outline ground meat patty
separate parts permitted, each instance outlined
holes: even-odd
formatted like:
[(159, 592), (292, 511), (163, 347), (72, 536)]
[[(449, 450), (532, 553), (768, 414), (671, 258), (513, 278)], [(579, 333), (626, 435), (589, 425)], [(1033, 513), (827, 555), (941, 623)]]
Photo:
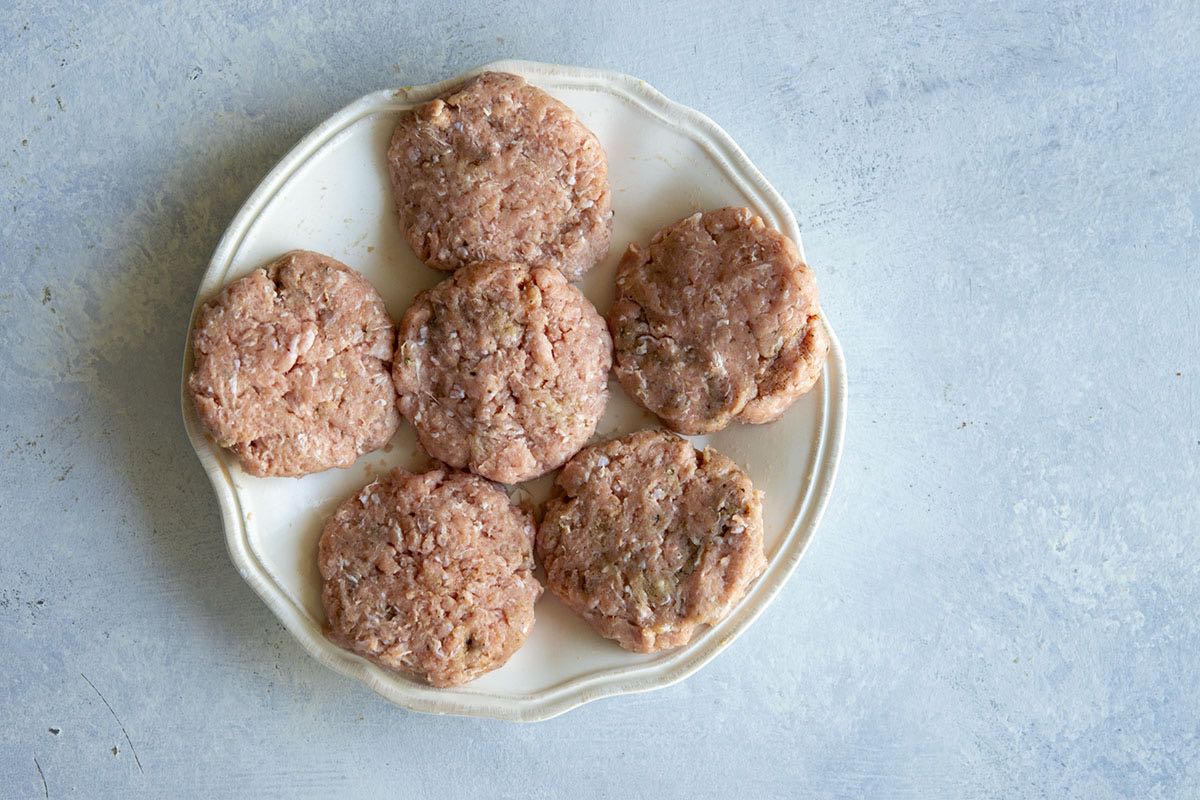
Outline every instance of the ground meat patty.
[(715, 624), (729, 612), (765, 568), (761, 498), (746, 475), (730, 459), (710, 449), (698, 451), (680, 437), (662, 431), (642, 431), (584, 449), (566, 465), (556, 480), (556, 496), (547, 504), (537, 539), (538, 554), (546, 572), (546, 586), (600, 633), (632, 651), (651, 652), (688, 643), (699, 625)]
[(602, 318), (588, 300), (555, 269), (483, 261), (460, 269), (449, 279), (420, 294), (401, 320), (394, 374), (401, 412), (416, 428), (421, 444), (433, 458), (507, 484), (528, 480), (557, 467), (582, 447), (595, 429), (607, 401), (607, 374), (611, 364), (611, 341)]
[(234, 282), (201, 309), (193, 333), (194, 364), (188, 383), (198, 415), (219, 445), (233, 449), (245, 470), (259, 476), (296, 476), (351, 464), (359, 455), (385, 446), (399, 424), (394, 389), (389, 377), (394, 346), (394, 326), (378, 293), (360, 274), (334, 259), (314, 252), (294, 251)]
[(430, 267), (450, 271), (478, 260), (505, 260), (558, 268), (571, 279), (577, 279), (608, 253), (611, 217), (606, 155), (595, 137), (566, 106), (513, 74), (484, 72), (453, 91), (401, 115), (388, 150), (389, 168), (402, 227), (416, 255)]
[(515, 506), (498, 486), (468, 473), (440, 468), (419, 475), (397, 469), (344, 502), (326, 523), (319, 544), (319, 567), (330, 640), (384, 666), (442, 687), (464, 683), (503, 665), (526, 640), (534, 620), (533, 606), (542, 589), (532, 573), (533, 524), (529, 515)]
[(819, 316), (817, 288), (793, 241), (771, 229), (747, 208), (726, 208), (688, 217), (657, 232), (647, 248), (632, 243), (618, 266), (616, 296), (608, 317), (615, 348), (616, 374), (625, 390), (672, 429), (688, 435), (721, 430), (733, 420), (759, 424), (777, 419), (796, 399), (810, 389), (821, 374), (829, 342)]

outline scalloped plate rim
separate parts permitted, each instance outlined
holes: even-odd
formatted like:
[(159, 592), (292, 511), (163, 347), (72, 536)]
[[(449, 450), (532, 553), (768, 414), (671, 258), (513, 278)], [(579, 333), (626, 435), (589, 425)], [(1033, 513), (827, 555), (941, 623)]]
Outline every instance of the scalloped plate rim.
[(667, 687), (695, 673), (744, 632), (775, 598), (794, 571), (823, 515), (836, 475), (844, 438), (847, 396), (845, 364), (841, 346), (826, 317), (822, 316), (832, 342), (822, 381), (822, 418), (810, 480), (798, 513), (763, 575), (746, 598), (729, 616), (709, 632), (659, 662), (591, 672), (529, 695), (469, 694), (433, 689), (393, 675), (332, 644), (276, 583), (251, 549), (237, 493), (228, 468), (196, 417), (186, 386), (190, 365), (190, 332), (201, 303), (223, 285), (235, 253), (257, 217), (292, 174), (350, 125), (370, 113), (402, 109), (431, 98), (471, 76), (487, 70), (511, 71), (541, 83), (614, 93), (683, 131), (706, 150), (731, 181), (756, 200), (804, 252), (798, 227), (789, 206), (724, 130), (698, 111), (670, 100), (640, 79), (613, 71), (503, 59), (433, 84), (376, 91), (355, 100), (317, 126), (289, 151), (252, 192), (224, 233), (200, 282), (186, 336), (181, 393), (182, 412), (187, 433), (218, 498), (229, 556), (242, 577), (311, 656), (332, 669), (360, 681), (391, 702), (414, 711), (527, 722), (549, 719), (595, 699)]

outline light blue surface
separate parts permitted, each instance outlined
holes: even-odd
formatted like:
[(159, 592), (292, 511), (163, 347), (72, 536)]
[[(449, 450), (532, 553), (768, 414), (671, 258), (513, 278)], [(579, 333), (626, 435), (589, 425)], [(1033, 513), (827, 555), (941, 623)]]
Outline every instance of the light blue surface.
[[(218, 11), (176, 1), (140, 5), (8, 4), (0, 18), (0, 797), (70, 797), (431, 796), (443, 789), (491, 797), (1200, 797), (1200, 238), (1200, 17), (1194, 4), (1041, 4), (908, 3), (869, 8), (834, 2), (797, 7), (685, 2), (508, 6), (313, 2), (291, 11), (242, 2)], [(249, 191), (306, 130), (355, 97), (383, 86), (428, 83), (502, 56), (575, 63), (630, 72), (724, 125), (792, 205), (850, 365), (851, 407), (842, 470), (827, 517), (792, 582), (753, 628), (704, 671), (667, 691), (602, 701), (533, 727), (402, 712), (306, 657), (240, 579), (226, 557), (215, 501), (178, 420), (177, 368), (193, 291), (219, 235)]]

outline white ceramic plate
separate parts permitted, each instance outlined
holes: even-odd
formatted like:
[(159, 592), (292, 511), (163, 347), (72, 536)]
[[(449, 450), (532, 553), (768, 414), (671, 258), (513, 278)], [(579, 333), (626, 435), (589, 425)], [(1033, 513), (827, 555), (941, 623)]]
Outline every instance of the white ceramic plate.
[[(798, 562), (820, 518), (834, 479), (843, 436), (847, 386), (842, 351), (831, 330), (832, 345), (823, 379), (778, 422), (764, 426), (735, 425), (711, 437), (691, 437), (698, 446), (709, 443), (742, 465), (765, 495), (765, 527), (769, 568), (729, 617), (685, 647), (653, 655), (633, 654), (600, 637), (546, 592), (536, 607), (536, 625), (526, 645), (504, 667), (462, 688), (433, 689), (387, 671), (333, 645), (325, 639), (316, 560), (317, 539), (324, 519), (341, 500), (392, 466), (420, 467), (425, 462), (406, 423), (386, 450), (362, 457), (353, 467), (295, 479), (251, 477), (209, 439), (198, 422), (185, 387), (191, 364), (190, 341), (184, 356), (183, 413), (189, 436), (217, 492), (231, 558), (244, 578), (313, 657), (361, 681), (391, 701), (414, 710), (528, 721), (545, 719), (597, 698), (664, 687), (695, 672), (744, 631), (780, 590)], [(387, 176), (385, 153), (397, 112), (434, 97), (466, 76), (438, 84), (370, 94), (349, 105), (311, 132), (272, 170), (238, 213), (217, 248), (199, 289), (196, 308), (229, 282), (292, 248), (324, 252), (358, 269), (379, 289), (393, 317), (399, 319), (415, 294), (446, 276), (418, 263), (400, 234)], [(586, 293), (603, 313), (610, 304), (615, 266), (628, 241), (646, 241), (654, 230), (691, 213), (729, 205), (747, 205), (799, 243), (799, 228), (786, 204), (724, 131), (703, 115), (670, 101), (640, 80), (603, 71), (506, 60), (480, 68), (518, 73), (572, 107), (607, 149), (615, 214), (611, 254), (583, 281)], [(597, 432), (598, 440), (655, 424), (611, 381), (611, 400)], [(539, 501), (549, 492), (550, 477), (522, 486)]]

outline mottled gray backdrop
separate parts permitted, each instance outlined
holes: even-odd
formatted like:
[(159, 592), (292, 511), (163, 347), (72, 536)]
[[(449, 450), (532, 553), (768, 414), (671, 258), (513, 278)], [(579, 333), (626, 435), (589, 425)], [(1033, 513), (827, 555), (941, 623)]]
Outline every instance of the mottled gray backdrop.
[[(435, 796), (447, 787), (477, 797), (1200, 797), (1200, 398), (1200, 9), (1193, 3), (737, 3), (339, 2), (202, 4), (183, 2), (45, 3), (16, 0), (0, 12), (0, 797)], [(574, 63), (631, 72), (724, 125), (791, 204), (848, 359), (851, 397), (844, 461), (828, 514), (795, 578), (754, 628), (701, 673), (671, 689), (595, 703), (547, 723), (527, 726), (407, 714), (309, 659), (242, 582), (226, 557), (215, 499), (184, 437), (178, 411), (178, 367), (192, 296), (220, 234), (253, 186), (307, 130), (357, 96), (383, 87), (431, 82), (501, 56)]]

